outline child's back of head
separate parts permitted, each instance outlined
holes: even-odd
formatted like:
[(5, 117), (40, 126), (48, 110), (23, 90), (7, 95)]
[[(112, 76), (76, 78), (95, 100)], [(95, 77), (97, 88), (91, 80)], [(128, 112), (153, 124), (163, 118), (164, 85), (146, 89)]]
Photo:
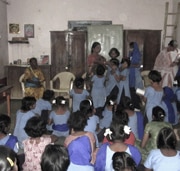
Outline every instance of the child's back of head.
[(3, 114), (0, 114), (0, 133), (5, 134), (5, 135), (8, 134), (10, 127), (11, 122), (11, 118), (7, 115)]
[(148, 75), (148, 78), (154, 82), (155, 82), (159, 83), (162, 79), (162, 77), (160, 73), (161, 72), (159, 72), (156, 70), (151, 70)]
[(69, 118), (68, 120), (68, 124), (71, 130), (72, 129), (75, 131), (83, 131), (85, 127), (87, 124), (87, 118), (84, 114), (84, 113), (80, 111), (75, 111), (77, 112), (72, 113)]
[(103, 65), (99, 64), (96, 69), (96, 74), (99, 76), (103, 76), (105, 72), (105, 69)]
[(53, 106), (52, 106), (54, 110), (57, 110), (59, 107), (64, 109), (67, 108), (67, 101), (63, 96), (59, 96), (55, 98), (52, 102)]
[(56, 145), (50, 144), (46, 146), (44, 151), (42, 155), (41, 162), (41, 167), (42, 171), (66, 171), (68, 167), (70, 162), (68, 153), (67, 149), (63, 146), (55, 144)]
[(74, 84), (77, 89), (83, 89), (84, 87), (84, 79), (80, 77), (78, 77), (74, 80)]
[(46, 129), (46, 123), (40, 118), (42, 117), (36, 116), (33, 117), (28, 120), (24, 129), (28, 136), (34, 138), (40, 137), (44, 134), (45, 134), (47, 130)]
[(88, 99), (81, 101), (80, 106), (80, 110), (83, 114), (84, 113), (85, 116), (87, 117), (92, 115), (94, 110), (94, 108), (92, 100)]
[(26, 112), (34, 108), (35, 107), (36, 99), (34, 97), (28, 96), (26, 98), (25, 96), (22, 100), (21, 111), (22, 109), (25, 113)]
[(125, 152), (118, 152), (114, 153), (114, 154), (112, 158), (113, 163), (112, 164), (115, 171), (134, 171), (138, 170), (136, 168), (136, 164), (132, 157), (131, 156), (131, 155)]
[(52, 90), (45, 90), (43, 94), (42, 100), (43, 99), (48, 101), (52, 101), (51, 100), (54, 96), (54, 91)]

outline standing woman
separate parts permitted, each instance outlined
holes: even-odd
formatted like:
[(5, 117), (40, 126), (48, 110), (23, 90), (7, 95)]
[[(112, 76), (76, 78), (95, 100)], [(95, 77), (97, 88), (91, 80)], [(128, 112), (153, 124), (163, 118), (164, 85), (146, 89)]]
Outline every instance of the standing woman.
[(130, 57), (131, 64), (129, 68), (129, 81), (130, 79), (129, 83), (131, 94), (132, 102), (133, 100), (134, 104), (135, 108), (140, 108), (140, 98), (137, 96), (135, 92), (137, 88), (143, 89), (143, 84), (141, 75), (140, 71), (141, 59), (141, 54), (139, 50), (138, 44), (135, 42), (130, 42), (129, 46), (130, 48), (129, 59)]
[(100, 64), (104, 65), (105, 66), (104, 64), (105, 64), (106, 59), (102, 56), (100, 54), (101, 48), (101, 44), (98, 42), (93, 42), (91, 49), (91, 54), (88, 56), (87, 61), (87, 68), (88, 68), (86, 77), (87, 83), (87, 89), (91, 90), (89, 89), (91, 89), (90, 82), (90, 81), (92, 77), (95, 73), (97, 65)]
[(26, 68), (25, 73), (24, 71), (24, 76), (23, 81), (25, 84), (25, 96), (32, 96), (36, 98), (37, 99), (41, 98), (43, 96), (44, 88), (42, 84), (45, 79), (43, 74), (40, 68), (39, 68), (37, 63), (37, 59), (33, 57), (33, 58), (30, 59), (30, 67)]

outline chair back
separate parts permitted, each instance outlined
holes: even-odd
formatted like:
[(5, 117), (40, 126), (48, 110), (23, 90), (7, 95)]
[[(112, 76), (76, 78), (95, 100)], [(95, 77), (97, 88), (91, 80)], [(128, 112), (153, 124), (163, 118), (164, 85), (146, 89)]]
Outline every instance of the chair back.
[(25, 74), (22, 74), (19, 79), (20, 85), (21, 83), (22, 94), (23, 98), (25, 95), (25, 86), (23, 81), (24, 75)]
[(150, 81), (148, 77), (148, 75), (150, 71), (151, 70), (145, 70), (141, 72), (141, 76), (143, 80), (144, 88), (145, 88), (150, 85)]
[(60, 84), (59, 83), (59, 87), (57, 91), (60, 92), (68, 92), (72, 89), (73, 85), (73, 81), (75, 80), (75, 77), (73, 73), (69, 72), (61, 72), (56, 75), (54, 77), (50, 82), (50, 86), (53, 91), (55, 88), (53, 88), (53, 82), (54, 82), (58, 80), (59, 80)]

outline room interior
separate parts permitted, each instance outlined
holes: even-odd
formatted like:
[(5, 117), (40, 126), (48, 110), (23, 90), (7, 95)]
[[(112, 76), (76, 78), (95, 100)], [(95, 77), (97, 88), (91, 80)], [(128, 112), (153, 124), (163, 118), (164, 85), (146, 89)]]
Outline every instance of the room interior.
[[(0, 46), (1, 50), (0, 57), (1, 66), (0, 67), (0, 84), (14, 85), (11, 94), (11, 99), (22, 99), (23, 95), (19, 79), (27, 66), (28, 59), (32, 57), (37, 57), (40, 66), (46, 77), (46, 88), (50, 88), (50, 80), (58, 73), (64, 71), (70, 71), (76, 76), (82, 76), (86, 71), (86, 60), (87, 56), (90, 52), (90, 48), (93, 41), (98, 40), (102, 45), (102, 55), (108, 60), (108, 52), (111, 47), (117, 47), (121, 53), (120, 58), (128, 56), (129, 47), (128, 49), (129, 42), (134, 41), (138, 43), (143, 56), (142, 65), (143, 63), (143, 70), (148, 70), (152, 68), (156, 57), (163, 45), (164, 23), (165, 19), (166, 1), (170, 4), (168, 10), (176, 13), (178, 4), (180, 0), (122, 0), (109, 0), (105, 1), (101, 0), (92, 0), (90, 4), (87, 0), (79, 0), (75, 1), (71, 0), (66, 1), (60, 0), (54, 0), (52, 1), (44, 0), (40, 2), (35, 0), (0, 0)], [(179, 26), (180, 22), (177, 23), (175, 39), (180, 43)], [(167, 22), (174, 23), (177, 18), (174, 16), (170, 16)], [(171, 27), (166, 33), (172, 35), (174, 30)], [(171, 38), (167, 38), (164, 43), (166, 45)], [(43, 64), (43, 59), (48, 60)]]

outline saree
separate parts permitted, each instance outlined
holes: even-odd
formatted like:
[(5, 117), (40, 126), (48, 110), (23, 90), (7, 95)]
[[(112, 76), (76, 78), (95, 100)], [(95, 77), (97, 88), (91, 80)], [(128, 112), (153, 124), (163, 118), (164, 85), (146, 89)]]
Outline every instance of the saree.
[(178, 70), (178, 66), (173, 64), (175, 61), (176, 63), (179, 57), (178, 52), (178, 50), (168, 52), (167, 49), (167, 47), (160, 52), (156, 58), (154, 66), (154, 70), (156, 70), (160, 72), (162, 77), (162, 87), (169, 86), (167, 87), (171, 87), (173, 86), (173, 82), (175, 77)]
[(36, 98), (37, 99), (41, 98), (43, 96), (44, 88), (42, 84), (41, 83), (38, 87), (37, 85), (32, 83), (28, 83), (26, 80), (28, 79), (42, 83), (45, 79), (43, 74), (40, 68), (36, 69), (32, 69), (30, 66), (28, 69), (27, 67), (24, 73), (24, 76), (23, 80), (25, 84), (25, 96), (32, 96)]

